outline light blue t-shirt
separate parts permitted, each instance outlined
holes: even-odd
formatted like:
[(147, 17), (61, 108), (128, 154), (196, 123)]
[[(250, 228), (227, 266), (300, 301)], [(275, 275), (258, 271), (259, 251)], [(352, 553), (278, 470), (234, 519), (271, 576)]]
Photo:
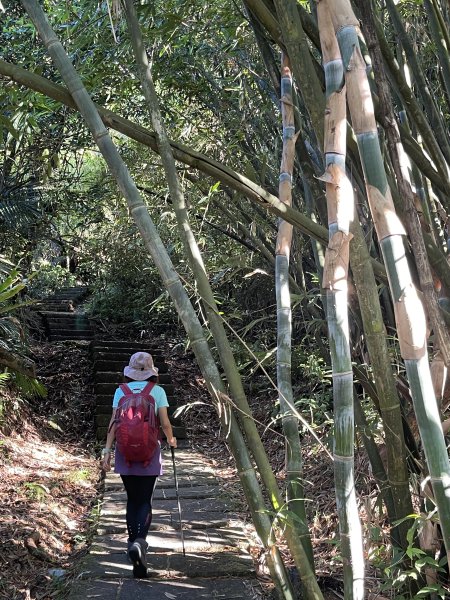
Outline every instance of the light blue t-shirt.
[[(169, 405), (166, 394), (164, 389), (158, 385), (155, 385), (152, 389), (151, 394), (155, 401), (155, 410), (157, 414), (158, 409), (164, 407), (168, 407)], [(146, 381), (132, 381), (127, 384), (133, 392), (143, 391), (148, 382)], [(114, 410), (118, 407), (119, 401), (124, 395), (119, 386), (115, 392), (112, 406)]]

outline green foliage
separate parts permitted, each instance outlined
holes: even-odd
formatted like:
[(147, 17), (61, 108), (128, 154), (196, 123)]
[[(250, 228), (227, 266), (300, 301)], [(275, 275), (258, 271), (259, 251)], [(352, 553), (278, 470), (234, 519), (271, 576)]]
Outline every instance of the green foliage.
[(67, 475), (67, 480), (74, 484), (82, 484), (85, 482), (89, 481), (92, 476), (89, 470), (85, 469), (77, 469), (79, 470), (70, 471)]
[(13, 372), (13, 380), (16, 386), (20, 391), (25, 398), (28, 398), (37, 396), (43, 398), (47, 397), (47, 390), (43, 384), (39, 380), (24, 375), (19, 372)]
[(13, 353), (21, 348), (22, 344), (22, 328), (19, 320), (10, 314), (18, 310), (27, 303), (21, 302), (13, 302), (12, 300), (18, 296), (25, 289), (25, 283), (22, 279), (18, 270), (14, 268), (10, 274), (0, 281), (0, 349)]
[(28, 291), (33, 297), (42, 298), (52, 295), (61, 288), (75, 286), (77, 283), (77, 277), (67, 269), (59, 265), (54, 265), (44, 264), (33, 275), (32, 280), (28, 286)]
[[(382, 591), (390, 591), (392, 600), (418, 600), (424, 598), (448, 598), (449, 588), (440, 582), (446, 577), (447, 557), (437, 558), (428, 554), (418, 546), (418, 536), (426, 522), (435, 519), (434, 512), (428, 515), (414, 514), (407, 516), (408, 521), (412, 520), (412, 526), (408, 529), (407, 538), (408, 545), (403, 555), (395, 556), (394, 560), (388, 563), (385, 559), (391, 554), (384, 544), (379, 544), (376, 551), (371, 552), (370, 559), (373, 564), (383, 572), (383, 582)], [(425, 584), (427, 574), (435, 576), (437, 583), (430, 585)]]
[(324, 359), (307, 346), (302, 344), (293, 348), (292, 361), (292, 369), (295, 374), (293, 384), (295, 403), (297, 408), (311, 426), (325, 424), (331, 422), (331, 416), (333, 408), (333, 397), (331, 375), (331, 371), (328, 365), (326, 365)]
[[(115, 245), (107, 248), (107, 240), (101, 241), (92, 247), (92, 268), (97, 271), (96, 278), (92, 281), (91, 286), (93, 293), (87, 308), (92, 315), (100, 318), (107, 319), (115, 323), (135, 323), (140, 325), (155, 321), (173, 323), (174, 313), (167, 294), (164, 290), (159, 277), (136, 234), (135, 229), (124, 223), (119, 229)], [(99, 254), (104, 259), (98, 263)], [(90, 260), (86, 255), (85, 264)]]
[(26, 494), (30, 500), (40, 502), (45, 502), (51, 491), (44, 485), (36, 482), (24, 482), (23, 485)]
[[(14, 268), (0, 283), (0, 349), (5, 356), (20, 363), (26, 356), (25, 332), (20, 320), (12, 314), (18, 312), (30, 303), (25, 300), (17, 301), (26, 286), (26, 281), (22, 278), (18, 269)], [(0, 373), (0, 387), (4, 387), (6, 383), (14, 384), (15, 394), (5, 393), (0, 394), (0, 428), (10, 425), (5, 421), (7, 413), (17, 414), (26, 397), (37, 395), (42, 397), (46, 396), (46, 389), (38, 380), (22, 373), (19, 368), (8, 367), (8, 372)], [(16, 394), (20, 390), (20, 395)]]

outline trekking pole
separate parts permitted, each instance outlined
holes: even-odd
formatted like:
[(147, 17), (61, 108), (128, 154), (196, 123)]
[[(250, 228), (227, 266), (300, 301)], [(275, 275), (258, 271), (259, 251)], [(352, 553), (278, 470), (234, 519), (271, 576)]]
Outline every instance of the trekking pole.
[(182, 520), (180, 499), (178, 485), (177, 473), (176, 469), (175, 456), (174, 448), (175, 447), (171, 446), (171, 451), (173, 466), (175, 484), (176, 494), (178, 506), (179, 519), (180, 523), (180, 528), (182, 547), (183, 557), (185, 557), (185, 553), (184, 536)]

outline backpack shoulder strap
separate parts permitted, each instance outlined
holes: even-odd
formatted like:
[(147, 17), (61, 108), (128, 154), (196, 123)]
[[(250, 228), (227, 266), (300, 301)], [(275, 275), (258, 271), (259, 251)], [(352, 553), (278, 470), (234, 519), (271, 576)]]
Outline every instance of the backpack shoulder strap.
[(133, 393), (133, 392), (127, 383), (122, 383), (124, 384), (120, 384), (119, 387), (123, 393), (125, 395), (129, 395)]
[(149, 395), (150, 397), (151, 393), (151, 392), (154, 386), (156, 385), (155, 382), (148, 382), (141, 392), (141, 394)]

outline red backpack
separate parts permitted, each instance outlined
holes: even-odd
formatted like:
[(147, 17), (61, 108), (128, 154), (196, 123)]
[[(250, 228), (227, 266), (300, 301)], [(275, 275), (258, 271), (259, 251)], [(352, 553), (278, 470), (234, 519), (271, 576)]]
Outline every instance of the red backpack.
[(127, 384), (123, 384), (119, 387), (125, 395), (119, 399), (115, 422), (116, 426), (115, 435), (117, 448), (123, 455), (128, 466), (135, 462), (143, 462), (145, 468), (149, 464), (152, 457), (159, 444), (159, 420), (155, 411), (155, 400), (150, 392), (156, 383), (150, 381), (141, 391), (133, 392)]

